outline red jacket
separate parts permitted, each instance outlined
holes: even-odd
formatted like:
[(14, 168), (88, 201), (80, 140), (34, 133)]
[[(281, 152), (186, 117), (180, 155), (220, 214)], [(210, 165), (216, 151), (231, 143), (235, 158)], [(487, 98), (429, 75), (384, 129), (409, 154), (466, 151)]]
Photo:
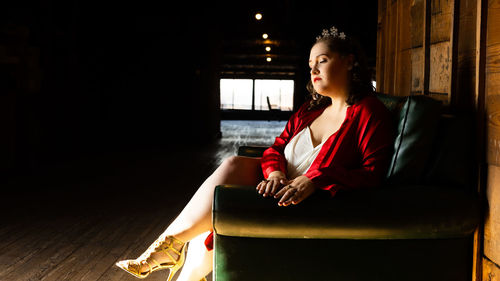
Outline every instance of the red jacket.
[[(383, 103), (375, 95), (369, 95), (347, 108), (346, 117), (338, 131), (330, 136), (323, 146), (305, 175), (315, 184), (317, 188), (330, 191), (332, 197), (339, 190), (349, 190), (363, 188), (372, 188), (380, 185), (385, 177), (392, 157), (395, 132), (390, 113)], [(274, 144), (265, 151), (261, 159), (262, 170), (266, 179), (271, 172), (278, 170), (286, 173), (286, 161), (284, 157), (284, 149), (286, 145), (294, 136), (308, 125), (323, 112), (326, 107), (319, 108), (310, 111), (306, 110), (310, 102), (306, 102), (293, 114), (287, 123), (283, 132), (275, 140)], [(213, 230), (206, 239), (205, 243), (207, 250), (213, 250)]]
[[(330, 191), (332, 197), (338, 190), (347, 189), (371, 188), (380, 185), (386, 174), (392, 157), (394, 136), (395, 132), (390, 113), (383, 103), (375, 95), (369, 95), (347, 108), (346, 117), (338, 131), (330, 136), (323, 145), (319, 153), (308, 170), (304, 175), (310, 179), (318, 188)], [(262, 168), (265, 178), (273, 171), (279, 170), (286, 174), (286, 161), (284, 157), (284, 149), (286, 145), (294, 136), (308, 125), (324, 111), (325, 107), (307, 111), (308, 102), (303, 105), (292, 115), (280, 136), (276, 138), (274, 144), (264, 152), (261, 162)]]

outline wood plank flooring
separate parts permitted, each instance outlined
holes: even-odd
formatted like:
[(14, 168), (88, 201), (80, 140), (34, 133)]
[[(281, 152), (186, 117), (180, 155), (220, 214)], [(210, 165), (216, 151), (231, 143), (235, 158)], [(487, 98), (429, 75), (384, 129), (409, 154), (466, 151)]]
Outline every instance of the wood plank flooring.
[[(173, 148), (143, 148), (88, 155), (77, 160), (49, 165), (35, 175), (19, 177), (2, 186), (4, 192), (0, 209), (3, 215), (0, 224), (0, 281), (37, 280), (49, 281), (72, 280), (137, 280), (113, 265), (118, 260), (135, 257), (142, 253), (179, 213), (201, 183), (227, 156), (235, 155), (239, 145), (270, 145), (284, 128), (285, 121), (227, 121), (221, 122), (222, 139), (203, 147), (187, 147), (180, 145)], [(148, 280), (166, 280), (168, 270), (152, 273)]]

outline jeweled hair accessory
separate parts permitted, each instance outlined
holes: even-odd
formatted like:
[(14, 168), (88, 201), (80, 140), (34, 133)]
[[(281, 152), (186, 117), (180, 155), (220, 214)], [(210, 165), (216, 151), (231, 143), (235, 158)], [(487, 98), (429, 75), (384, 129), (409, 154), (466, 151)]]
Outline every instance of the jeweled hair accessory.
[(345, 36), (344, 32), (338, 32), (338, 29), (334, 26), (329, 29), (323, 29), (322, 33), (321, 35), (316, 37), (316, 41), (318, 41), (322, 39), (327, 37), (338, 38), (342, 40), (345, 40), (346, 38), (346, 34)]

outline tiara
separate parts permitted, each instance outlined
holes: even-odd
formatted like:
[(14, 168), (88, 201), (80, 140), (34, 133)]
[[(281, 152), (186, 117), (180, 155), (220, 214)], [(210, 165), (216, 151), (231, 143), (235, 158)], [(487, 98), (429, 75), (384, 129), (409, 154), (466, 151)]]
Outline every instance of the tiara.
[(316, 39), (317, 41), (324, 38), (328, 37), (339, 38), (342, 40), (346, 40), (346, 36), (343, 31), (339, 33), (337, 28), (334, 26), (329, 29), (323, 29), (321, 35), (316, 37)]

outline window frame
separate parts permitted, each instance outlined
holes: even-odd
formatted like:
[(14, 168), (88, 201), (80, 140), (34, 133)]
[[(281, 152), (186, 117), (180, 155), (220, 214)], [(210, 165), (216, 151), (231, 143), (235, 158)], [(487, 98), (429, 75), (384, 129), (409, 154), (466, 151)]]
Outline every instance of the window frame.
[(248, 76), (219, 76), (219, 102), (221, 96), (220, 81), (223, 79), (252, 79), (252, 104), (251, 109), (222, 109), (220, 103), (219, 108), (222, 111), (235, 111), (258, 112), (267, 112), (270, 110), (255, 110), (255, 80), (288, 80), (293, 81), (292, 106), (292, 110), (286, 110), (283, 112), (292, 112), (295, 105), (295, 99), (296, 81), (295, 77), (286, 76), (274, 77), (268, 77)]

